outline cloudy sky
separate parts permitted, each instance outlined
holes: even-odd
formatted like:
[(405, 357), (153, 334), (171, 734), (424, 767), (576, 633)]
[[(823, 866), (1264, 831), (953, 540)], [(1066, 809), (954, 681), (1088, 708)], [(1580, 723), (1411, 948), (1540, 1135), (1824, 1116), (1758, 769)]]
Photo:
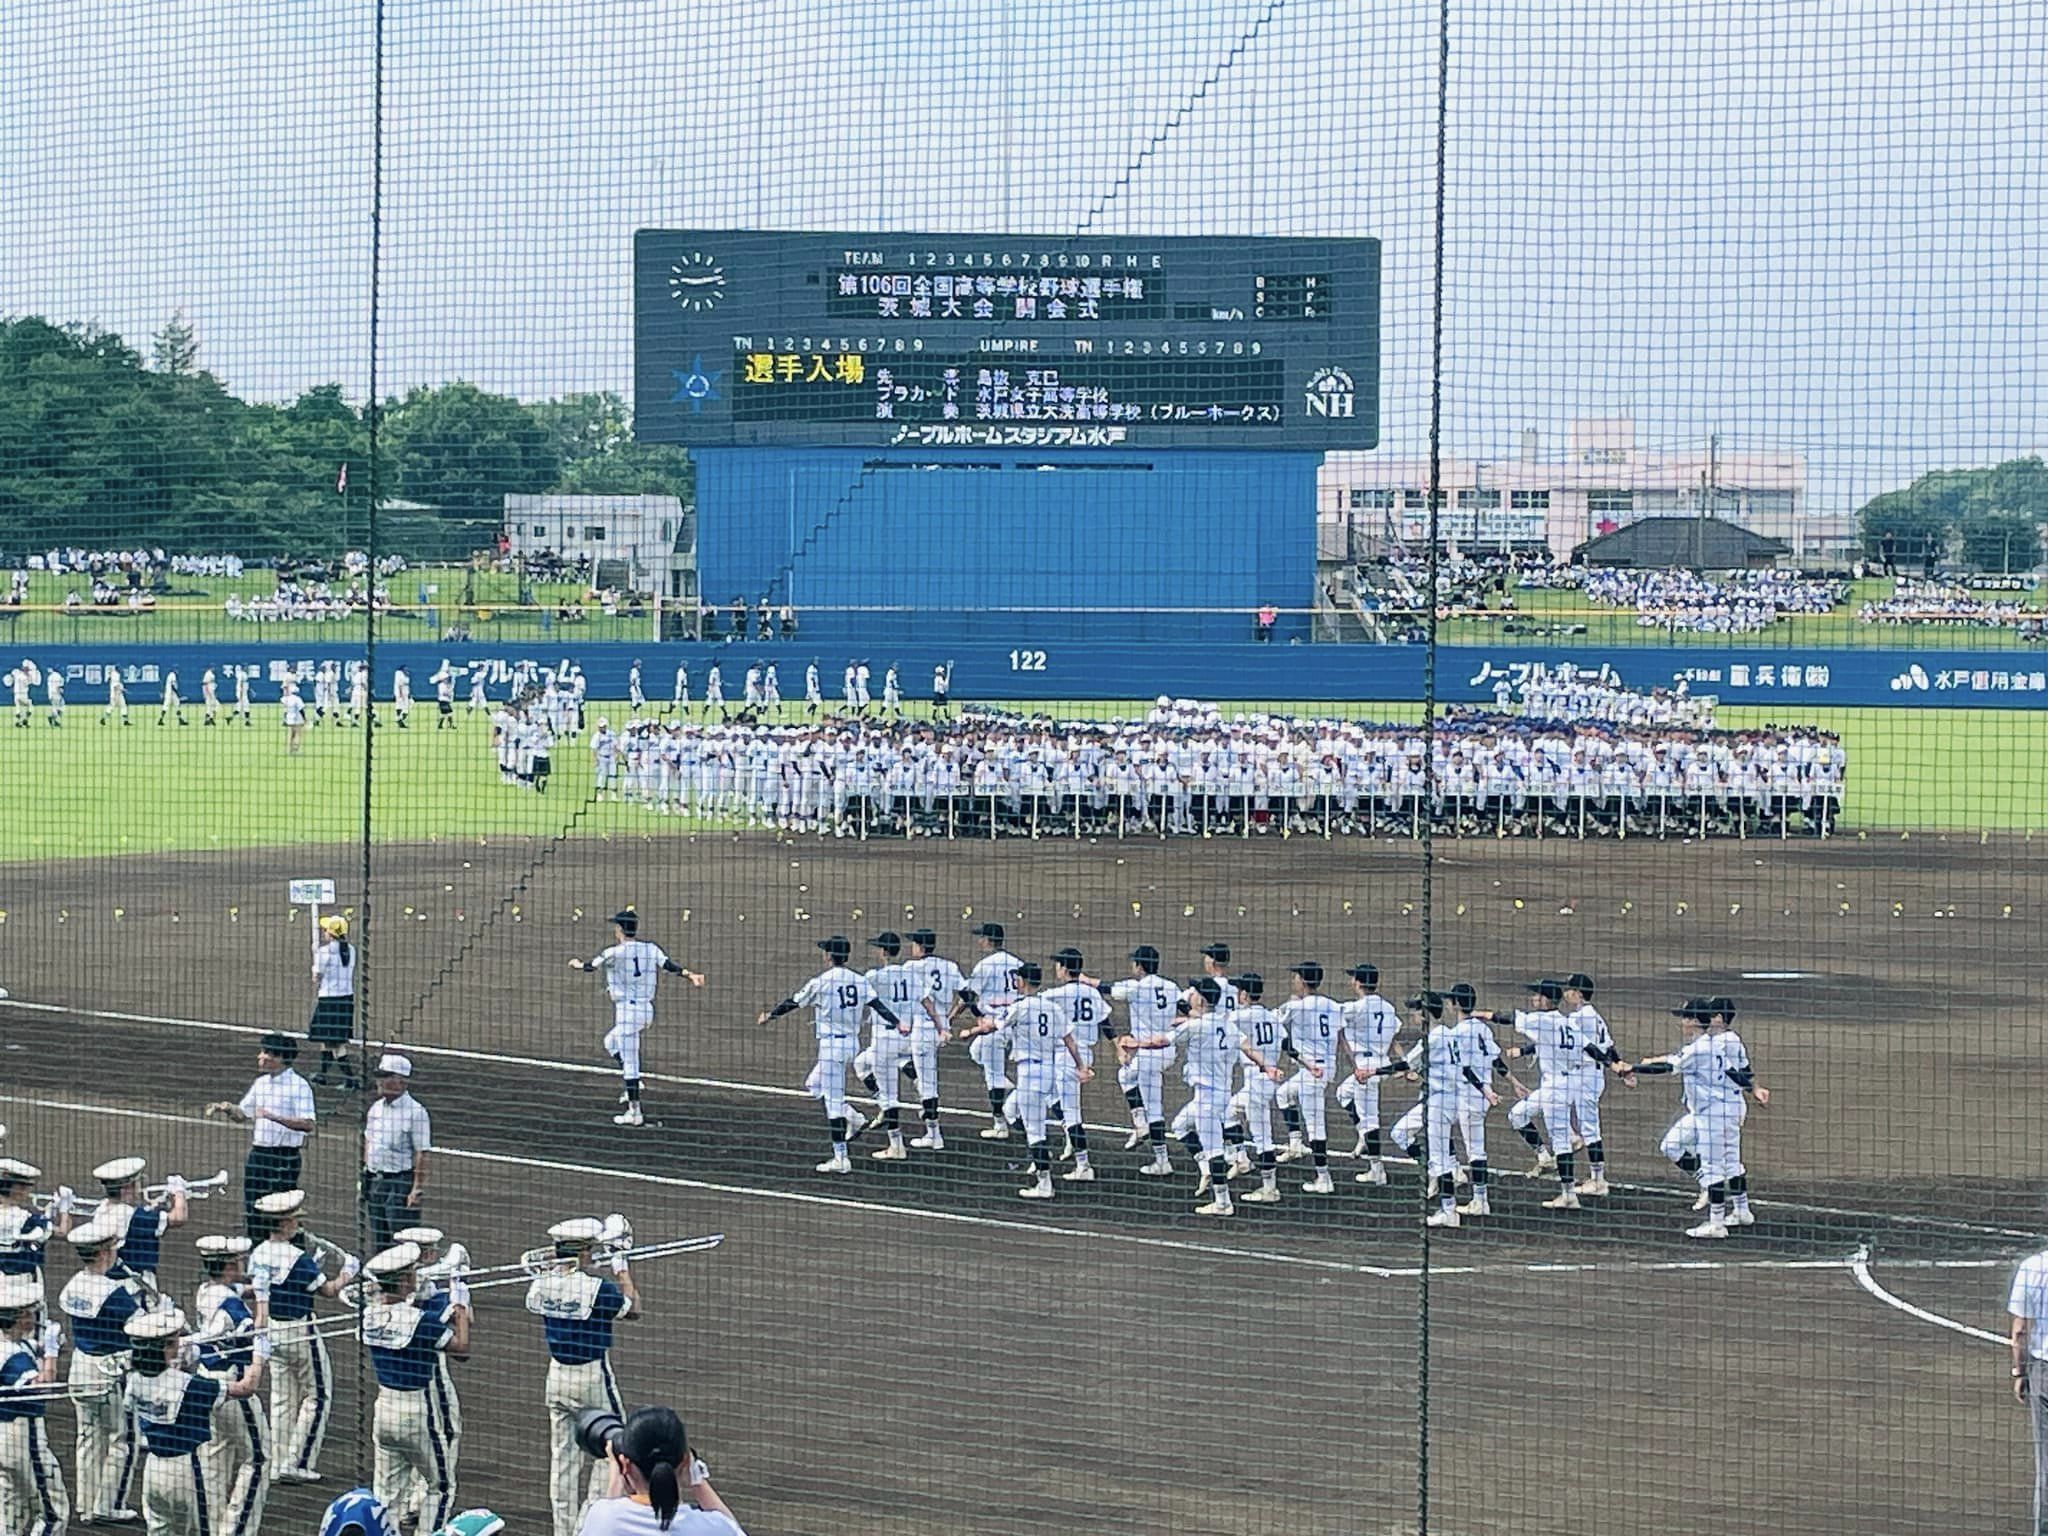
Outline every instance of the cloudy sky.
[[(630, 385), (630, 238), (643, 225), (1378, 236), (1385, 242), (1383, 446), (1420, 452), (1427, 426), (1437, 5), (1386, 0), (386, 0), (380, 389), (462, 378), (528, 397)], [(1558, 444), (1572, 416), (1633, 411), (1644, 442), (1794, 448), (1810, 456), (1816, 505), (1833, 510), (1930, 466), (1975, 463), (2048, 444), (2048, 6), (1891, 0), (1454, 1), (1446, 305), (1446, 446), (1479, 457), (1509, 455), (1526, 425)], [(96, 321), (139, 341), (178, 306), (197, 323), (204, 362), (240, 393), (279, 399), (326, 379), (367, 388), (373, 127), (370, 0), (45, 0), (0, 7), (0, 311)]]

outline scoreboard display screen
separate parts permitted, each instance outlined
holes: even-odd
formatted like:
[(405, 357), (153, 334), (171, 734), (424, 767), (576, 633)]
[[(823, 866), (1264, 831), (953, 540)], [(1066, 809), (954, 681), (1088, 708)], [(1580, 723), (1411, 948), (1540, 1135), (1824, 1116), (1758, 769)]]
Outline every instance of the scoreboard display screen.
[(689, 445), (928, 447), (1197, 447), (1320, 450), (1377, 447), (1380, 245), (1376, 239), (1193, 237), (1128, 238), (642, 229), (635, 246), (635, 425), (641, 440)]

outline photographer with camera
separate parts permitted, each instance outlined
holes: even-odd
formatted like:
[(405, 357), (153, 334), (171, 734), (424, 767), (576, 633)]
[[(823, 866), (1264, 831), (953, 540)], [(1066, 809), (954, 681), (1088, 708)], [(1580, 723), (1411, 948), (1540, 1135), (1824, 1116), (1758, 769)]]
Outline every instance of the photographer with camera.
[(709, 1482), (708, 1469), (689, 1446), (681, 1417), (667, 1407), (638, 1408), (624, 1420), (604, 1409), (587, 1410), (577, 1417), (576, 1441), (591, 1458), (609, 1460), (612, 1470), (609, 1496), (590, 1505), (577, 1536), (744, 1536), (743, 1530)]

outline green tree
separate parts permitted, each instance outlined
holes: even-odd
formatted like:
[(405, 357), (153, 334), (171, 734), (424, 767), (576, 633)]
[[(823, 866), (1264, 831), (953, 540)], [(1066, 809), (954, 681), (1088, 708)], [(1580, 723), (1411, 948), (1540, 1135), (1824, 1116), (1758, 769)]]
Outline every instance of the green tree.
[(198, 346), (195, 332), (180, 307), (152, 337), (151, 354), (153, 366), (158, 373), (176, 376), (188, 375), (195, 372)]
[(392, 494), (436, 508), (444, 517), (500, 518), (505, 494), (543, 493), (553, 486), (560, 472), (561, 456), (529, 409), (512, 398), (488, 393), (471, 384), (459, 382), (435, 388), (418, 388), (385, 408), (382, 429), (393, 477)]

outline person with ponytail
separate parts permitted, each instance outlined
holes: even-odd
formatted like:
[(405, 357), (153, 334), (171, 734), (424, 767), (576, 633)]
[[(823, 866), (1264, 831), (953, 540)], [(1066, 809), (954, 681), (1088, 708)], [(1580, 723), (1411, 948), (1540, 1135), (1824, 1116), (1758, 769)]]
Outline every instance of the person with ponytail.
[(634, 1410), (608, 1446), (612, 1468), (609, 1496), (590, 1505), (577, 1536), (737, 1536), (745, 1536), (741, 1527), (709, 1482), (707, 1469), (689, 1448), (683, 1422), (671, 1408), (647, 1407)]

